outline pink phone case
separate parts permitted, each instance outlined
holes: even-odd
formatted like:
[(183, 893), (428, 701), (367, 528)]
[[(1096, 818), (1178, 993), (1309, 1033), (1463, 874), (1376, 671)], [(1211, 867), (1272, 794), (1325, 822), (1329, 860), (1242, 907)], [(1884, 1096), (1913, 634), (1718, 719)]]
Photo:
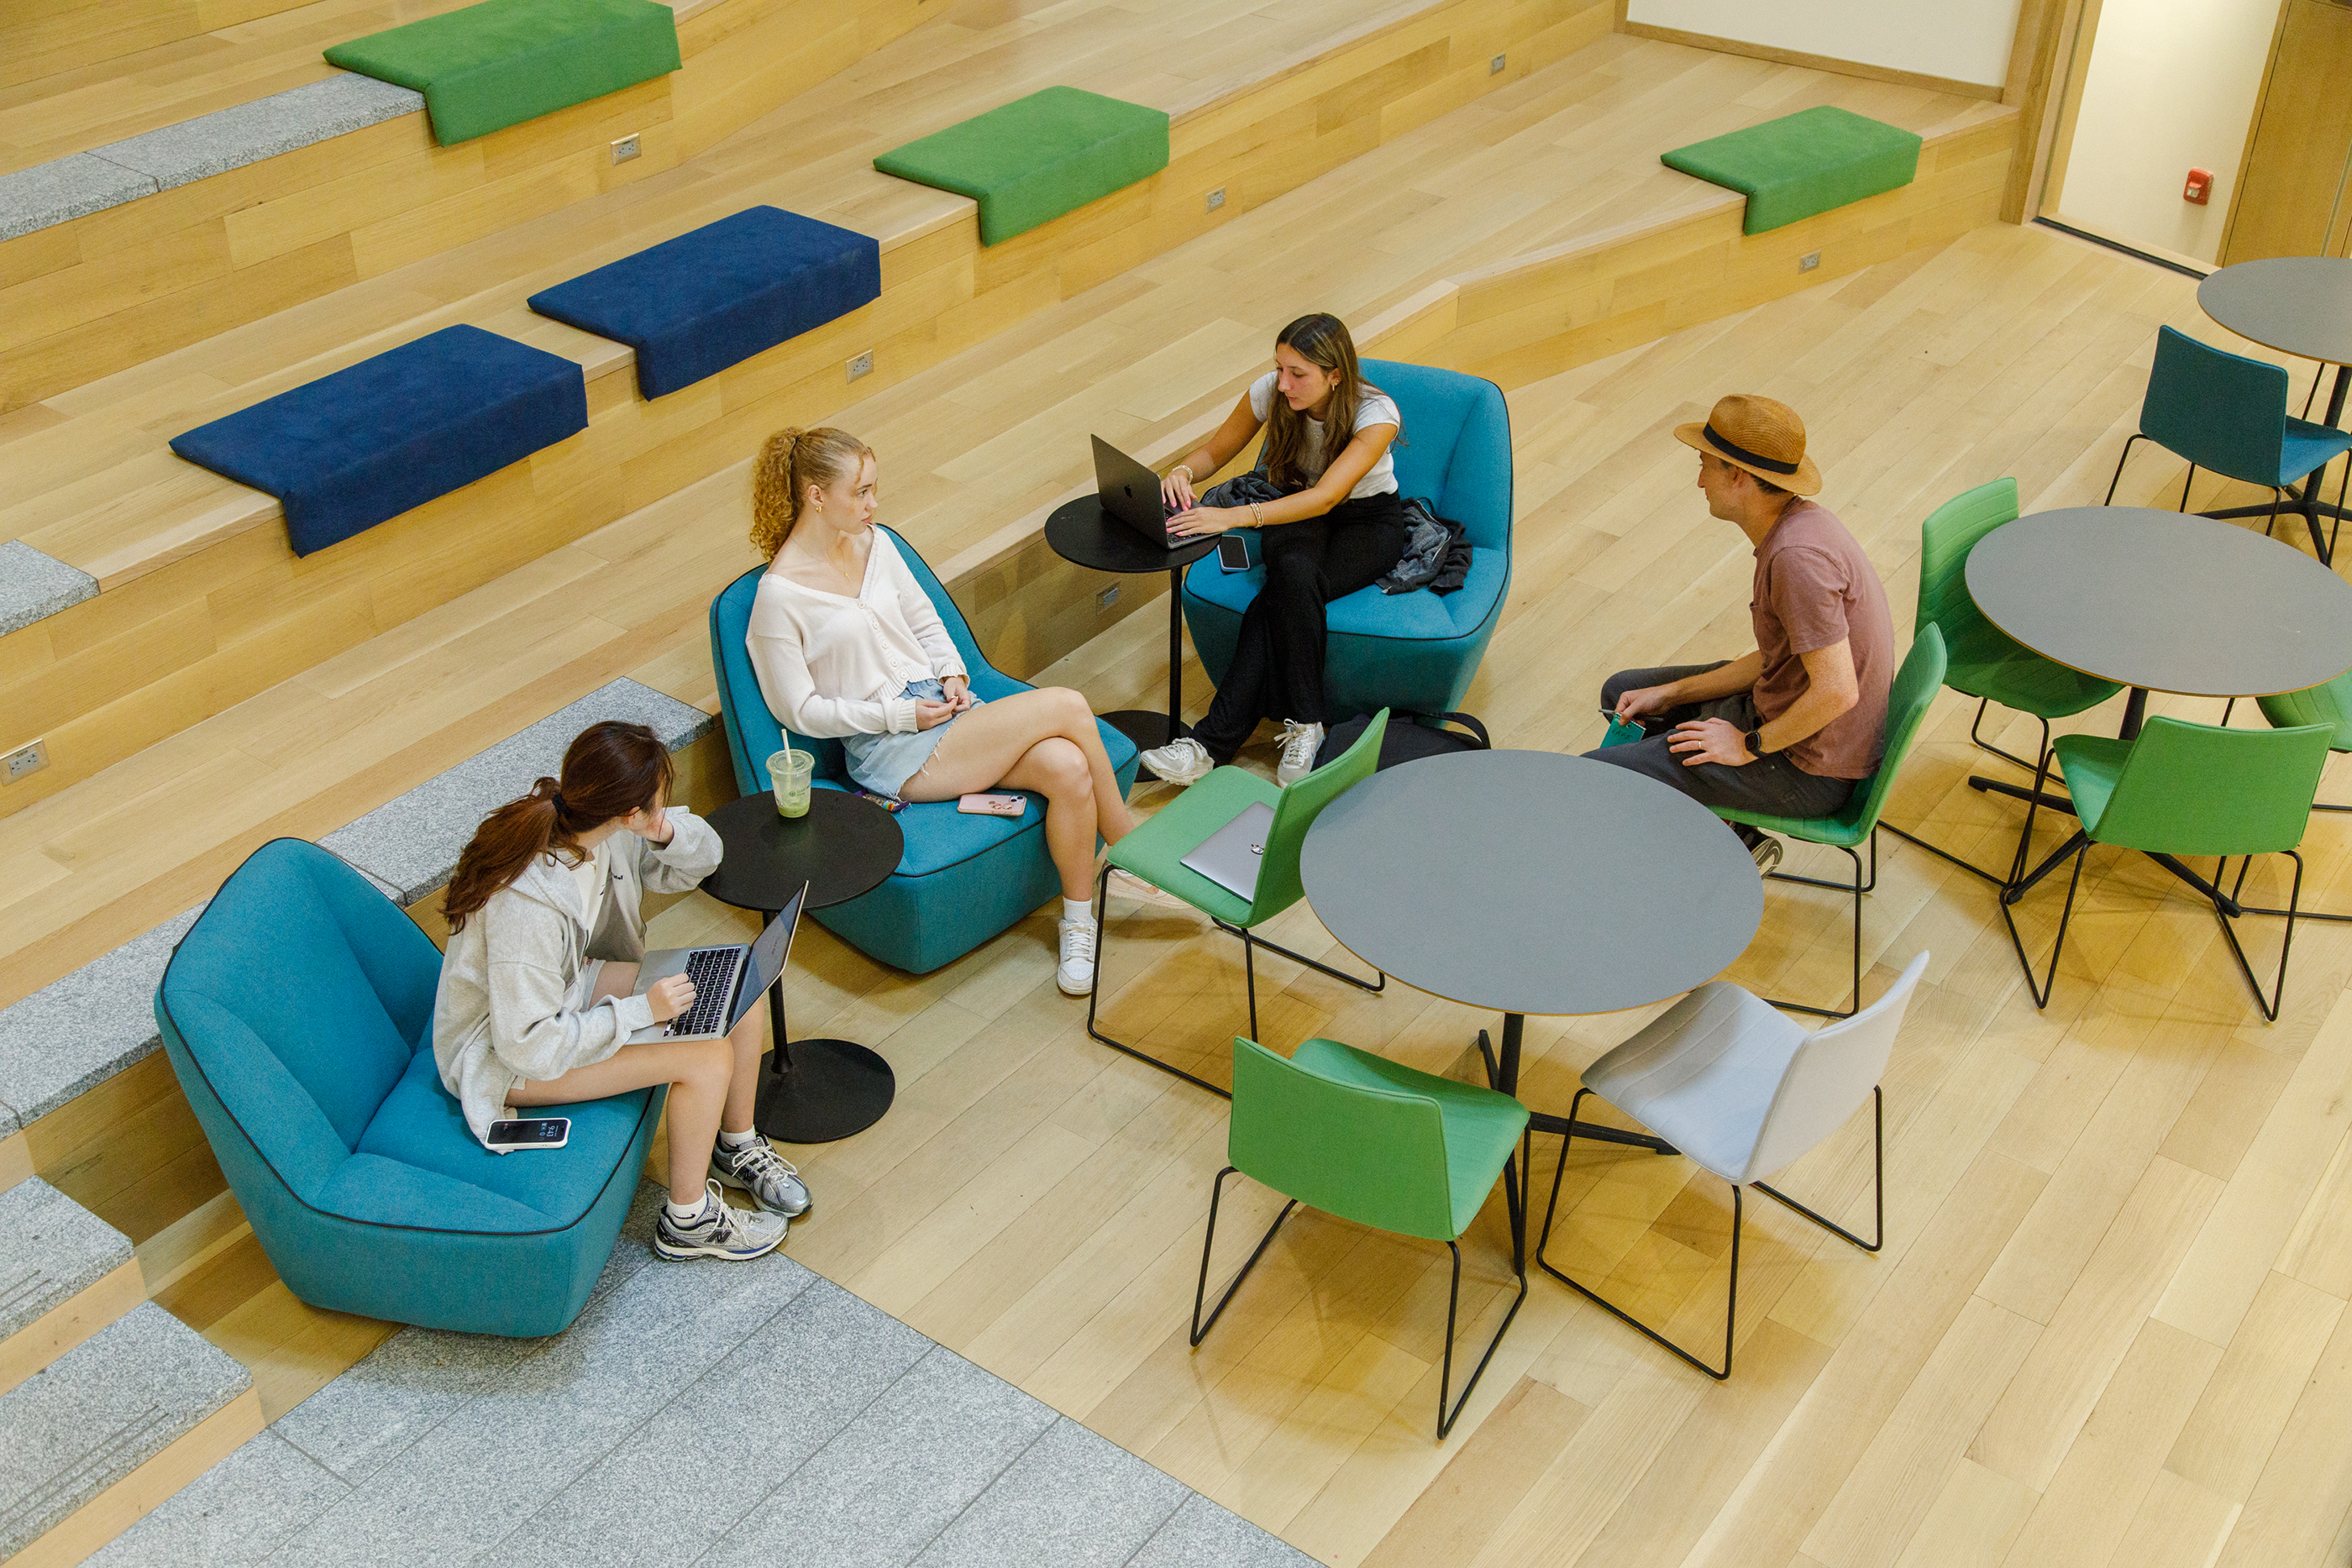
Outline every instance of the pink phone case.
[(1006, 817), (1019, 817), (1025, 809), (1022, 799), (1015, 795), (987, 793), (972, 793), (961, 796), (957, 806), (960, 811), (971, 814), (987, 814)]

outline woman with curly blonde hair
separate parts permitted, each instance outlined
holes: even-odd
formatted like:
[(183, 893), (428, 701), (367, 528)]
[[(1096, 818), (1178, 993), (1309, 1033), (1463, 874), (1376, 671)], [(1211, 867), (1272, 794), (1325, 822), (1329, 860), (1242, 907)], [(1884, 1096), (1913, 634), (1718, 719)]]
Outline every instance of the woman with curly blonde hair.
[(915, 802), (943, 801), (1003, 786), (1045, 796), (1046, 841), (1063, 884), (1056, 981), (1065, 994), (1086, 995), (1093, 981), (1095, 937), (1091, 900), (1097, 836), (1114, 843), (1134, 826), (1090, 708), (1082, 695), (1064, 687), (1022, 691), (983, 705), (971, 693), (968, 673), (934, 606), (886, 533), (874, 528), (877, 469), (872, 450), (841, 430), (785, 430), (769, 437), (754, 465), (751, 543), (771, 559), (751, 612), (747, 640), (751, 664), (772, 714), (797, 734), (842, 739), (852, 780), (875, 792)]

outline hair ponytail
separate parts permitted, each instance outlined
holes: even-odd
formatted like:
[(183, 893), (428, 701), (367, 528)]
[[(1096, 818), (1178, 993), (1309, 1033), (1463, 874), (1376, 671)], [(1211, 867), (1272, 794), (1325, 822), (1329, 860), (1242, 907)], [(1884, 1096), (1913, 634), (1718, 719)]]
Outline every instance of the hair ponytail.
[(845, 432), (830, 428), (807, 429), (787, 428), (768, 437), (753, 464), (752, 517), (749, 539), (765, 559), (772, 560), (793, 533), (808, 487), (824, 489), (856, 475), (861, 463), (874, 455), (865, 444)]
[(579, 836), (664, 800), (673, 781), (673, 766), (667, 750), (647, 726), (604, 720), (584, 730), (567, 748), (560, 779), (541, 776), (528, 794), (490, 811), (467, 846), (445, 894), (444, 913), (454, 934), (499, 891), (509, 885), (541, 856), (558, 852), (574, 866), (588, 855)]

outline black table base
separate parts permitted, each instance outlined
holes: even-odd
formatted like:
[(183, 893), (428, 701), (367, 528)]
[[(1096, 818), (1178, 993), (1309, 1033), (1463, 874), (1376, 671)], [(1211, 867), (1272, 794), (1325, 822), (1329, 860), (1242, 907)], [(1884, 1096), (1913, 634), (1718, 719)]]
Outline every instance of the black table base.
[(763, 1075), (755, 1119), (757, 1129), (777, 1142), (796, 1145), (827, 1143), (850, 1136), (877, 1123), (890, 1107), (895, 1094), (895, 1077), (887, 1061), (866, 1047), (841, 1039), (813, 1038), (793, 1040), (772, 1054), (776, 1069)]
[[(2334, 527), (2324, 538), (2319, 522), (2323, 517), (2338, 525), (2352, 514), (2343, 504), (2345, 492), (2340, 485), (2338, 503), (2331, 506), (2318, 498), (2325, 468), (2307, 476), (2302, 485), (2284, 486), (2287, 499), (2279, 505), (2231, 507), (2199, 514), (2211, 519), (2225, 520), (2260, 517), (2269, 519), (2283, 514), (2299, 514), (2305, 520), (2315, 552), (2321, 563), (2332, 565)], [(2338, 425), (2346, 407), (2347, 390), (2352, 390), (2352, 366), (2337, 366), (2324, 423), (2330, 427)], [(2346, 484), (2352, 484), (2352, 468), (2347, 468)]]

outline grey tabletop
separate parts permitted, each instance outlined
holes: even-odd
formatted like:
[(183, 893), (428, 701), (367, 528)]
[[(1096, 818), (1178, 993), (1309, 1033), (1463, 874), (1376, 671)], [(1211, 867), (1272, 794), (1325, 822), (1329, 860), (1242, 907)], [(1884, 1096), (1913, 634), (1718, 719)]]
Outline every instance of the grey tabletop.
[(1714, 814), (1669, 787), (1606, 763), (1549, 752), (1486, 749), (1425, 758), (1379, 772), (1324, 810), (1305, 841), (1300, 869), (1308, 901), (1328, 931), (1353, 954), (1415, 988), (1476, 1007), (1531, 1015), (1592, 1014), (1646, 1005), (1683, 992), (1717, 974), (1745, 949), (1761, 921), (1762, 885), (1748, 852)]
[(2214, 320), (2241, 336), (2280, 351), (2338, 365), (2352, 364), (2352, 260), (2332, 257), (2283, 257), (2243, 263), (2220, 269), (2203, 279), (2197, 291), (2200, 307)]
[(1973, 547), (1965, 575), (1970, 596), (1996, 627), (2032, 651), (2080, 671), (2124, 685), (2183, 695), (2237, 697), (2300, 690), (2325, 683), (2352, 667), (2352, 585), (2301, 551), (2245, 528), (2176, 512), (2134, 507), (2073, 507), (2032, 515), (1995, 529)]

